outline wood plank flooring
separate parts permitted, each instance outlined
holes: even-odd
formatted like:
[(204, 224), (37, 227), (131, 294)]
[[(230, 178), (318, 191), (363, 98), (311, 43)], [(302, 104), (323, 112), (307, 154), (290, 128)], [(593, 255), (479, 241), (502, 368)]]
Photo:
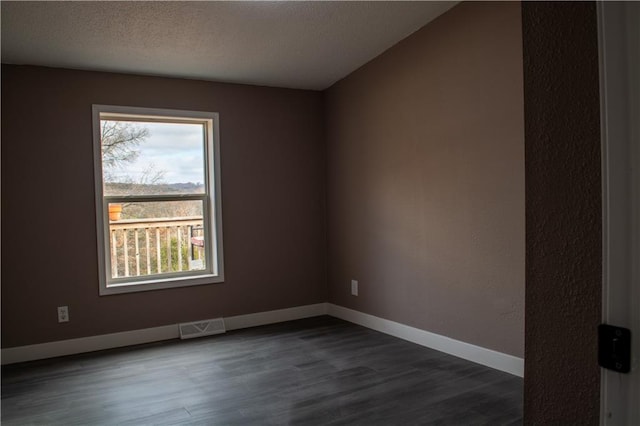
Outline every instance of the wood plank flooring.
[(522, 379), (327, 316), (236, 331), (221, 335), (187, 341), (166, 342), (7, 366), (2, 368), (2, 425), (96, 425), (196, 424), (201, 425), (513, 425), (522, 423)]

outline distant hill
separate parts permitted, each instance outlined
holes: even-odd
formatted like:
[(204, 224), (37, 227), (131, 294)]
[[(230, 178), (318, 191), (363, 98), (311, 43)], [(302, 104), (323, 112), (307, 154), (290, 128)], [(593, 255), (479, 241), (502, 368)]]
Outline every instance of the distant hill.
[(167, 183), (155, 184), (119, 183), (105, 183), (105, 195), (142, 195), (171, 194), (196, 193), (200, 193), (204, 192), (204, 185), (200, 183), (187, 182), (183, 183), (175, 183), (165, 184)]

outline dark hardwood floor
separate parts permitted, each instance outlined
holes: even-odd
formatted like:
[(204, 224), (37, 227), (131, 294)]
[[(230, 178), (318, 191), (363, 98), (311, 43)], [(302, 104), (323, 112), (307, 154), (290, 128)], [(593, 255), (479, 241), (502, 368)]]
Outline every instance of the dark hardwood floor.
[(274, 425), (300, 424), (309, 425), (509, 425), (522, 423), (522, 379), (327, 316), (236, 331), (207, 338), (159, 343), (7, 366), (2, 368), (2, 425), (44, 424), (55, 425), (129, 424)]

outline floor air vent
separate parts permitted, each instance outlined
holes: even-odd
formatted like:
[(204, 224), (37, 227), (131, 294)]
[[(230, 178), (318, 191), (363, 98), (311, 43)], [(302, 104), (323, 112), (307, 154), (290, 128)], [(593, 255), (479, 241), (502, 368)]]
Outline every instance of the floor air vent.
[(213, 319), (179, 324), (180, 336), (181, 339), (186, 339), (206, 336), (216, 334), (225, 333), (225, 326), (223, 318)]

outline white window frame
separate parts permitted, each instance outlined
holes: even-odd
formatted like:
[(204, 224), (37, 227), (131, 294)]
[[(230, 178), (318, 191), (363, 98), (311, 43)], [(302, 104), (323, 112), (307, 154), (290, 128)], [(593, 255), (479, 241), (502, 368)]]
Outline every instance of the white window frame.
[[(154, 290), (218, 283), (224, 282), (223, 244), (222, 239), (221, 179), (220, 166), (219, 123), (218, 113), (207, 112), (105, 105), (92, 105), (93, 129), (96, 221), (97, 228), (99, 279), (99, 295), (107, 295)], [(102, 151), (101, 136), (101, 116), (115, 119), (119, 116), (142, 121), (177, 122), (203, 124), (205, 129), (205, 184), (205, 194), (104, 196), (103, 189)], [(127, 277), (111, 278), (111, 267), (110, 234), (108, 207), (109, 203), (155, 201), (179, 201), (181, 200), (201, 200), (203, 204), (203, 217), (206, 264), (205, 270), (164, 273), (153, 276)]]

